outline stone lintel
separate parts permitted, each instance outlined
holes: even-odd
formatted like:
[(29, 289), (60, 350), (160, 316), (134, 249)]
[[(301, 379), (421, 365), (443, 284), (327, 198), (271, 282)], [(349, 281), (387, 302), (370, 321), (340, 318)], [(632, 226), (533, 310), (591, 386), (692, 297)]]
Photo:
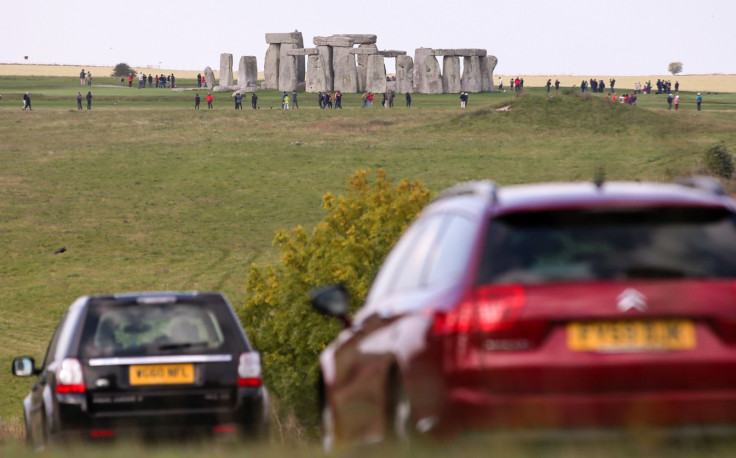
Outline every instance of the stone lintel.
[(349, 37), (335, 36), (328, 37), (313, 37), (313, 44), (317, 46), (322, 46), (345, 47), (352, 47), (355, 43), (354, 39)]
[(483, 49), (469, 48), (461, 48), (457, 49), (432, 49), (431, 55), (438, 56), (454, 56), (469, 57), (473, 56), (482, 57), (487, 55), (487, 50)]
[(293, 49), (287, 50), (287, 55), (294, 56), (305, 56), (319, 54), (319, 52), (318, 48), (300, 48), (298, 49)]
[(378, 51), (378, 54), (382, 55), (383, 57), (390, 58), (395, 58), (399, 56), (406, 55), (406, 51), (394, 50), (381, 50), (383, 51)]
[(371, 34), (339, 34), (337, 35), (333, 35), (333, 37), (342, 37), (349, 38), (353, 40), (355, 44), (375, 44), (377, 41), (377, 35)]
[(281, 43), (297, 44), (300, 42), (301, 34), (300, 32), (293, 32), (291, 33), (266, 33), (265, 35), (266, 43), (269, 44), (283, 44)]
[(355, 48), (350, 50), (350, 54), (363, 55), (373, 55), (378, 54), (378, 50), (375, 48), (369, 48), (366, 47), (362, 48)]

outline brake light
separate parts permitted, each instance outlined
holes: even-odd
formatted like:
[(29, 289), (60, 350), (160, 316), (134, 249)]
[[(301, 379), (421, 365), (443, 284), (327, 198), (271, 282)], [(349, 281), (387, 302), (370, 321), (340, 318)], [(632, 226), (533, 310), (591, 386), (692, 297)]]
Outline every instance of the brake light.
[(86, 389), (84, 382), (83, 370), (80, 361), (74, 358), (65, 358), (61, 363), (56, 373), (56, 389), (57, 393), (84, 393)]
[(240, 387), (257, 387), (262, 386), (260, 354), (257, 352), (246, 352), (241, 354), (239, 360), (237, 385)]
[(511, 328), (517, 321), (526, 302), (525, 291), (521, 285), (484, 285), (474, 289), (456, 306), (448, 311), (436, 313), (433, 321), (432, 332), (436, 335), (444, 335), (502, 331)]
[(89, 436), (92, 438), (113, 437), (114, 435), (114, 430), (93, 430), (89, 432)]

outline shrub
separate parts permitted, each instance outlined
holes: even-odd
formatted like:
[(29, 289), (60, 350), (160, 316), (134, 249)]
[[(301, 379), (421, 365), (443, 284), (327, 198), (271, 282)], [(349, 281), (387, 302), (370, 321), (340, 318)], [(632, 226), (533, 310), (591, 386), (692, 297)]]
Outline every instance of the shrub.
[(704, 156), (704, 162), (706, 167), (714, 174), (720, 177), (728, 179), (732, 176), (734, 169), (734, 165), (733, 156), (729, 153), (725, 144), (721, 142), (712, 146), (705, 151)]
[(309, 432), (315, 432), (319, 417), (317, 403), (318, 355), (339, 331), (336, 320), (330, 320), (312, 311), (306, 294), (314, 287), (342, 282), (351, 288), (354, 309), (364, 300), (371, 282), (388, 251), (408, 224), (430, 199), (430, 193), (420, 182), (403, 180), (395, 186), (387, 179), (385, 171), (377, 169), (373, 182), (369, 182), (369, 171), (359, 169), (348, 181), (347, 196), (335, 198), (330, 192), (323, 196), (323, 205), (328, 215), (309, 233), (301, 225), (289, 231), (278, 231), (273, 243), (282, 251), (280, 265), (250, 266), (246, 287), (246, 302), (239, 311), (240, 317), (254, 344), (262, 353), (264, 381), (278, 401), (283, 413), (294, 412)]
[(114, 67), (112, 76), (117, 77), (126, 77), (132, 73), (133, 77), (137, 77), (137, 72), (125, 63), (119, 63)]

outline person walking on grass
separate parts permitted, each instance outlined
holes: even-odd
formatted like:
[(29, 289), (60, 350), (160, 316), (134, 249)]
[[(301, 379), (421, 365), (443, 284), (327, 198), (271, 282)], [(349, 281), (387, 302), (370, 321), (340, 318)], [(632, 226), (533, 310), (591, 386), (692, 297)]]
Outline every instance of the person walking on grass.
[(680, 99), (679, 94), (677, 94), (674, 99), (675, 111), (677, 111), (679, 107), (679, 103)]
[(668, 108), (669, 111), (670, 109), (671, 111), (674, 98), (672, 94), (670, 93), (667, 98)]
[(300, 108), (298, 106), (298, 102), (297, 93), (295, 89), (292, 93), (292, 103), (294, 108), (296, 109)]
[(81, 92), (78, 92), (76, 98), (78, 109), (78, 110), (82, 110), (82, 97)]
[(697, 111), (701, 111), (701, 104), (703, 99), (701, 95), (701, 93), (698, 93), (696, 97)]
[(257, 103), (258, 97), (255, 92), (253, 92), (251, 98), (251, 104), (253, 109), (257, 109)]
[(213, 98), (211, 94), (212, 93), (208, 93), (206, 97), (206, 100), (208, 105), (208, 109), (213, 109)]
[(197, 93), (196, 92), (195, 99), (195, 110), (199, 110), (200, 103), (201, 99), (199, 94)]
[(92, 98), (91, 90), (90, 92), (89, 90), (86, 96), (87, 106), (87, 110), (91, 110)]
[(24, 96), (23, 97), (23, 110), (32, 110), (31, 105), (31, 99), (28, 92), (25, 92)]

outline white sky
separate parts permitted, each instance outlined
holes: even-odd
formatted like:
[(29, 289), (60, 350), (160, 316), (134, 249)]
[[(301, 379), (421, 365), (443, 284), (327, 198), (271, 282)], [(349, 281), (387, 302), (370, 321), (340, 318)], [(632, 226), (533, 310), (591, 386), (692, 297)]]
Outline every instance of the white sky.
[[(403, 50), (413, 57), (415, 48), (483, 48), (499, 59), (495, 74), (666, 75), (669, 62), (679, 61), (685, 64), (683, 74), (736, 73), (736, 0), (544, 0), (423, 0), (419, 1), (281, 0), (274, 2), (259, 0), (169, 1), (153, 0), (100, 2), (93, 0), (12, 0), (3, 4), (3, 24), (0, 28), (0, 63), (21, 63), (113, 66), (123, 61), (134, 67), (159, 66), (166, 69), (201, 70), (208, 66), (219, 71), (219, 54), (233, 53), (235, 68), (242, 55), (255, 55), (261, 71), (266, 50), (265, 33), (302, 31), (306, 47), (312, 47), (312, 37), (344, 33), (376, 33), (380, 50)], [(386, 59), (388, 72), (393, 72), (393, 59)]]

